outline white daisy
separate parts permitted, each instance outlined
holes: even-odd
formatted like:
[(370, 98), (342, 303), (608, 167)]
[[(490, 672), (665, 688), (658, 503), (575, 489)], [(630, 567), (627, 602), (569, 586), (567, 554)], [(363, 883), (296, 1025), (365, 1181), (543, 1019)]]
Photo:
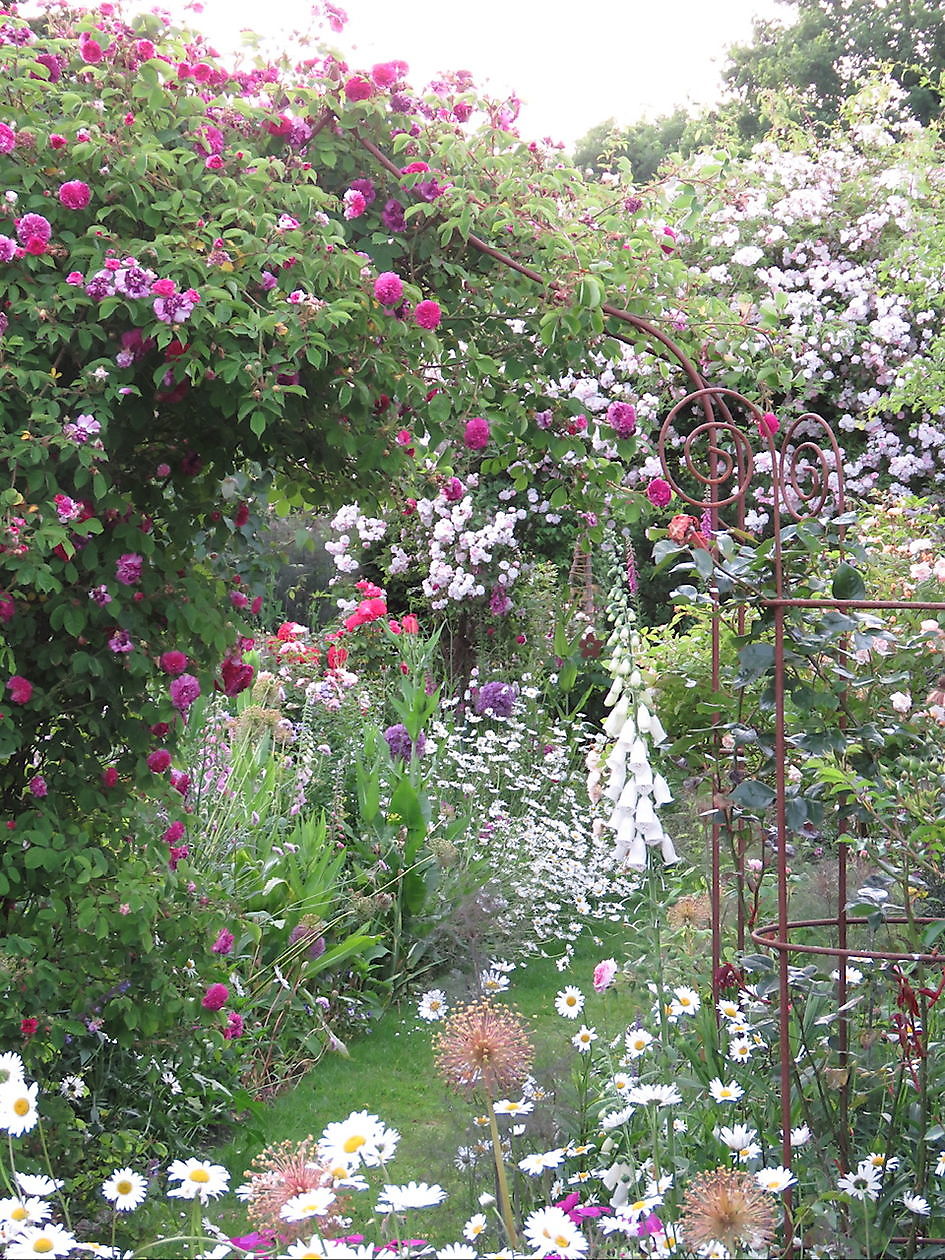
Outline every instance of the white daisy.
[(25, 1077), (25, 1069), (22, 1058), (16, 1053), (11, 1051), (0, 1054), (0, 1086), (12, 1080), (24, 1081)]
[(698, 993), (690, 988), (680, 987), (673, 990), (675, 1000), (672, 1004), (675, 1009), (672, 1014), (682, 1013), (692, 1015), (696, 1014), (701, 1006), (701, 1000)]
[(722, 999), (717, 1004), (716, 1008), (719, 1014), (725, 1018), (730, 1020), (741, 1019), (741, 1010), (737, 1003), (729, 999)]
[(729, 1042), (728, 1056), (732, 1061), (739, 1062), (744, 1062), (750, 1059), (754, 1047), (746, 1038), (734, 1038)]
[(558, 1014), (569, 1019), (576, 1019), (583, 1009), (585, 1002), (585, 998), (581, 990), (574, 986), (568, 986), (556, 995), (555, 1008)]
[(549, 1206), (530, 1213), (524, 1220), (524, 1236), (536, 1256), (581, 1257), (587, 1254), (588, 1243), (572, 1220), (561, 1208)]
[(945, 1176), (945, 1151), (941, 1151), (938, 1155), (936, 1164), (934, 1170), (935, 1175), (940, 1176)]
[(329, 1124), (324, 1131), (319, 1143), (319, 1149), (331, 1165), (344, 1164), (352, 1169), (361, 1163), (369, 1167), (376, 1167), (392, 1156), (399, 1141), (399, 1133), (384, 1126), (378, 1117), (364, 1111), (352, 1112), (346, 1120)]
[(446, 1197), (446, 1192), (439, 1184), (429, 1185), (424, 1182), (411, 1182), (404, 1186), (385, 1185), (377, 1203), (376, 1210), (382, 1213), (399, 1212), (414, 1208), (424, 1208), (434, 1206), (442, 1202)]
[(667, 1085), (657, 1084), (635, 1086), (627, 1092), (627, 1099), (629, 1103), (637, 1105), (647, 1105), (654, 1102), (657, 1106), (674, 1105), (682, 1102), (682, 1097), (675, 1085)]
[(837, 1181), (837, 1188), (855, 1198), (862, 1201), (868, 1199), (873, 1200), (877, 1199), (881, 1190), (882, 1180), (880, 1170), (863, 1161), (854, 1172), (841, 1176)]
[(147, 1180), (140, 1174), (126, 1167), (115, 1171), (105, 1182), (102, 1187), (102, 1193), (107, 1200), (112, 1203), (117, 1211), (130, 1211), (136, 1209), (145, 1199), (147, 1192)]
[(281, 1218), (291, 1223), (297, 1223), (313, 1217), (326, 1215), (329, 1209), (336, 1199), (335, 1193), (329, 1187), (318, 1187), (294, 1196), (283, 1205), (280, 1211)]
[(445, 1017), (449, 1009), (445, 994), (441, 989), (432, 989), (423, 994), (418, 1005), (418, 1016), (428, 1022), (439, 1021)]
[(485, 994), (494, 994), (506, 991), (510, 986), (510, 982), (507, 975), (493, 971), (484, 971), (480, 973), (479, 981), (481, 991)]
[(18, 1233), (15, 1239), (7, 1243), (5, 1254), (8, 1260), (25, 1260), (32, 1257), (56, 1258), (66, 1256), (79, 1245), (74, 1235), (56, 1224), (49, 1223), (42, 1225), (28, 1226)]
[(737, 1124), (732, 1126), (721, 1126), (718, 1131), (718, 1137), (724, 1144), (734, 1151), (738, 1151), (755, 1141), (757, 1137), (757, 1131), (743, 1124)]
[(902, 1201), (906, 1209), (913, 1214), (920, 1216), (928, 1216), (931, 1210), (929, 1202), (921, 1195), (907, 1193), (902, 1196)]
[(31, 1174), (15, 1172), (14, 1176), (20, 1190), (25, 1194), (43, 1197), (51, 1195), (63, 1187), (64, 1182), (42, 1174)]
[(771, 1193), (779, 1193), (792, 1186), (797, 1184), (797, 1180), (790, 1170), (780, 1166), (772, 1168), (764, 1168), (755, 1173), (755, 1179), (760, 1188)]
[(476, 1213), (468, 1219), (463, 1228), (463, 1234), (464, 1238), (471, 1242), (480, 1236), (487, 1229), (487, 1219), (484, 1213)]
[(524, 1100), (512, 1101), (514, 1100), (503, 1099), (494, 1103), (493, 1108), (497, 1115), (526, 1115), (531, 1113), (534, 1109), (534, 1103)]
[(224, 1167), (206, 1161), (192, 1158), (185, 1161), (175, 1159), (168, 1168), (168, 1179), (179, 1181), (178, 1185), (167, 1191), (168, 1197), (178, 1197), (190, 1200), (197, 1198), (202, 1204), (225, 1193), (227, 1189), (230, 1175)]
[(582, 1053), (589, 1053), (593, 1042), (597, 1040), (598, 1036), (596, 1032), (593, 1028), (583, 1025), (575, 1035), (571, 1039), (572, 1043), (577, 1050)]
[(625, 1044), (628, 1057), (634, 1059), (639, 1058), (653, 1042), (653, 1035), (645, 1029), (631, 1029), (625, 1035)]
[(0, 1200), (0, 1222), (20, 1227), (29, 1224), (38, 1224), (48, 1219), (51, 1214), (51, 1207), (40, 1198), (33, 1196), (25, 1198), (11, 1197)]
[(28, 1085), (21, 1079), (11, 1078), (0, 1087), (0, 1130), (4, 1130), (12, 1136), (19, 1136), (32, 1130), (39, 1118), (36, 1102), (38, 1086), (35, 1082)]
[(709, 1083), (709, 1093), (715, 1102), (738, 1102), (744, 1094), (743, 1088), (734, 1081), (724, 1084), (717, 1078), (713, 1078)]

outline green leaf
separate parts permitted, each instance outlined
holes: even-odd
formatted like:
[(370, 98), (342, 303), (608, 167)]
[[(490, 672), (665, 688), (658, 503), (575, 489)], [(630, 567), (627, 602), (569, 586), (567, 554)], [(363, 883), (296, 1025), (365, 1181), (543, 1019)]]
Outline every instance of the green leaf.
[(756, 779), (745, 779), (734, 788), (730, 795), (732, 800), (744, 809), (754, 812), (761, 813), (774, 801), (776, 794), (772, 788)]
[(862, 600), (866, 598), (866, 586), (862, 575), (848, 563), (844, 562), (839, 565), (834, 574), (831, 587), (832, 594), (836, 599), (845, 600)]
[(756, 681), (773, 668), (774, 660), (774, 646), (767, 643), (753, 642), (740, 649), (738, 656), (740, 669), (736, 678), (736, 686), (744, 687)]

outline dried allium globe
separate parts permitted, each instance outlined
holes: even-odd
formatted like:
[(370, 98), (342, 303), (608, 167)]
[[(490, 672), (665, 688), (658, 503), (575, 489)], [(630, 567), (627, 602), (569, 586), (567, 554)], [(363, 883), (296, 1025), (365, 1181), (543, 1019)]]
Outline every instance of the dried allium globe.
[(482, 1091), (491, 1098), (509, 1095), (520, 1088), (530, 1073), (534, 1052), (523, 1020), (515, 1011), (486, 999), (480, 999), (460, 1009), (447, 1020), (434, 1042), (435, 1061), (438, 1070), (449, 1086), (464, 1092)]
[(688, 1248), (696, 1252), (714, 1242), (723, 1244), (729, 1254), (744, 1254), (746, 1250), (765, 1254), (775, 1231), (775, 1215), (770, 1196), (760, 1189), (751, 1173), (722, 1167), (701, 1173), (689, 1184), (682, 1204), (679, 1223)]

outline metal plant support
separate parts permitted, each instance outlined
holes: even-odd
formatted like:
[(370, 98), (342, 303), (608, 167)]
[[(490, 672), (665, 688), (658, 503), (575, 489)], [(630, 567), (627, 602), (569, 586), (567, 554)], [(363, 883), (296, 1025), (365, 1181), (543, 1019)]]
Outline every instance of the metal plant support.
[[(790, 974), (792, 957), (820, 956), (838, 959), (838, 1084), (841, 1131), (846, 1133), (849, 1104), (849, 1058), (846, 963), (852, 957), (886, 963), (945, 964), (943, 954), (873, 950), (851, 940), (851, 931), (865, 923), (847, 915), (847, 846), (839, 843), (836, 856), (837, 908), (835, 916), (817, 919), (791, 919), (789, 900), (789, 861), (791, 834), (786, 815), (786, 758), (788, 735), (785, 708), (786, 618), (791, 609), (852, 611), (895, 610), (945, 613), (945, 602), (792, 597), (783, 566), (782, 532), (784, 525), (842, 514), (846, 508), (841, 452), (829, 424), (811, 412), (791, 422), (776, 440), (765, 428), (764, 414), (748, 399), (727, 389), (705, 386), (677, 403), (664, 421), (658, 443), (664, 474), (681, 500), (709, 518), (712, 537), (728, 525), (744, 530), (747, 498), (756, 470), (755, 444), (761, 444), (770, 458), (770, 473), (765, 469), (765, 499), (770, 499), (772, 596), (758, 601), (772, 613), (775, 798), (772, 805), (776, 831), (777, 919), (748, 931), (741, 896), (738, 909), (737, 944), (741, 951), (750, 943), (776, 953), (778, 969), (780, 1085), (784, 1167), (790, 1167), (794, 1063), (790, 1025)], [(712, 959), (716, 977), (722, 962), (722, 823), (714, 821), (711, 836)], [(721, 609), (718, 591), (713, 589), (712, 646), (712, 684), (719, 690)], [(714, 799), (725, 794), (722, 771), (727, 758), (717, 738)], [(819, 928), (832, 942), (826, 945), (805, 944), (794, 939), (803, 929)], [(682, 436), (676, 434), (676, 422), (694, 409), (703, 417)], [(739, 851), (738, 888), (744, 888), (744, 852)], [(886, 922), (897, 924), (911, 922), (903, 916), (887, 916)], [(941, 922), (934, 918), (912, 918), (913, 925)]]

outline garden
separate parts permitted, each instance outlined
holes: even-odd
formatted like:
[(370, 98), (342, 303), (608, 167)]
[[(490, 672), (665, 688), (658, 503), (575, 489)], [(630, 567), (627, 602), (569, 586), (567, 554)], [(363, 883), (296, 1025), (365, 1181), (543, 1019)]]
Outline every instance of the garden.
[(625, 157), (600, 172), (575, 170), (558, 146), (517, 135), (517, 100), (489, 98), (462, 71), (419, 86), (401, 60), (362, 67), (343, 52), (344, 13), (325, 3), (309, 41), (278, 58), (223, 61), (204, 36), (156, 14), (45, 3), (0, 15), (0, 683), (0, 1132), (0, 1250), (4, 1256), (945, 1257), (945, 519), (945, 242), (941, 222), (945, 159), (937, 121), (917, 118), (895, 78), (864, 73), (826, 134), (786, 123), (742, 156), (720, 141), (638, 183)]

